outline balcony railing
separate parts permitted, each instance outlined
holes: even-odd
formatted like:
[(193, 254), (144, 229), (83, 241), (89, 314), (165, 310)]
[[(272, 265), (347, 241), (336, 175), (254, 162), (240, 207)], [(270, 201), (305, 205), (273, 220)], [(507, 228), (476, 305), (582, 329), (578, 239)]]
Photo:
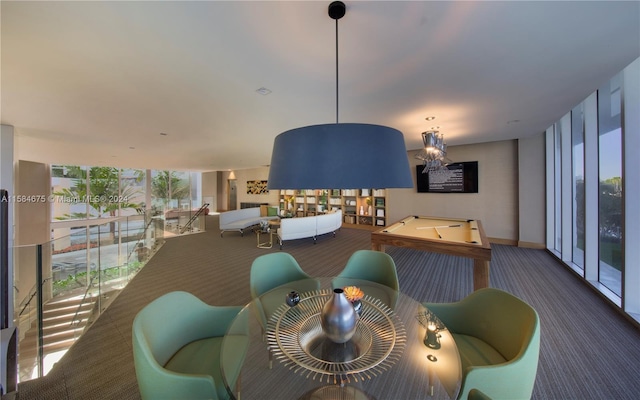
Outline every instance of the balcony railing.
[(31, 289), (26, 293), (17, 292), (15, 316), (18, 329), (18, 380), (23, 381), (44, 376), (52, 366), (99, 315), (135, 275), (162, 244), (165, 237), (165, 219), (146, 213), (132, 216), (99, 220), (100, 224), (79, 228), (64, 228), (69, 233), (43, 244), (13, 247), (14, 270), (19, 272), (22, 287), (26, 286), (25, 281), (32, 280)]

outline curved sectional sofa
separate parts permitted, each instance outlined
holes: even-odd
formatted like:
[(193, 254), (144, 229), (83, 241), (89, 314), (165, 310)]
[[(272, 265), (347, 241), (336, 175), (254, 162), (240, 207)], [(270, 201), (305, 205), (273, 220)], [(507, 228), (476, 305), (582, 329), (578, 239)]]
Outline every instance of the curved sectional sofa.
[(270, 216), (261, 216), (260, 207), (253, 207), (242, 209), (229, 211), (220, 213), (219, 220), (220, 234), (223, 238), (223, 232), (232, 230), (238, 231), (243, 235), (246, 228), (259, 224), (261, 220), (268, 219), (277, 219), (278, 215)]
[(335, 232), (342, 226), (342, 210), (314, 216), (290, 218), (282, 218), (277, 233), (280, 249), (282, 249), (284, 241), (306, 238), (312, 237), (315, 244), (319, 235), (330, 233), (335, 237)]

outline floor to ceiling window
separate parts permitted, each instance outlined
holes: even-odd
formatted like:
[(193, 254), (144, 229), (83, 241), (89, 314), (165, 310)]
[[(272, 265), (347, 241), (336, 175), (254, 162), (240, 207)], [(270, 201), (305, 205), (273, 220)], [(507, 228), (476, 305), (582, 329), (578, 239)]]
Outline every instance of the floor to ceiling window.
[(621, 296), (621, 283), (623, 234), (622, 225), (623, 212), (622, 203), (623, 192), (622, 177), (622, 146), (620, 73), (598, 90), (598, 150), (599, 172), (599, 245), (600, 263), (598, 276), (600, 282), (619, 296)]
[(581, 269), (584, 269), (585, 227), (585, 203), (584, 170), (584, 126), (583, 103), (572, 110), (571, 114), (572, 164), (572, 188), (573, 192), (572, 201), (573, 236), (572, 241), (573, 246), (572, 257), (572, 262)]
[[(635, 150), (630, 149), (628, 145), (640, 143), (640, 114), (637, 110), (640, 105), (640, 58), (600, 86), (598, 90), (570, 111), (570, 124), (562, 123), (568, 116), (553, 124), (547, 131), (547, 173), (549, 196), (547, 222), (554, 229), (549, 229), (547, 242), (550, 250), (614, 303), (640, 322), (640, 295), (637, 290), (640, 283), (640, 253), (638, 249), (640, 204), (640, 171)], [(563, 176), (566, 180), (571, 176), (571, 192), (567, 192)], [(571, 246), (561, 240), (569, 240), (568, 233), (572, 233)], [(561, 174), (568, 169), (572, 170), (570, 174)]]
[(53, 220), (83, 219), (88, 217), (88, 206), (86, 193), (87, 167), (75, 166), (53, 165), (51, 168), (51, 189), (52, 187), (51, 215)]
[(554, 123), (554, 137), (553, 137), (555, 149), (554, 166), (553, 165), (555, 179), (554, 214), (556, 217), (554, 221), (555, 230), (554, 250), (559, 254), (561, 253), (562, 245), (562, 240), (561, 209), (562, 203), (561, 199), (562, 187), (561, 161), (562, 161), (561, 143), (562, 131), (560, 122)]
[[(152, 211), (154, 215), (162, 215), (167, 208), (178, 209), (191, 209), (192, 205), (198, 208), (201, 197), (201, 184), (200, 173), (169, 171), (155, 171), (109, 167), (57, 165), (51, 165), (51, 172), (51, 236), (54, 255), (54, 272), (59, 269), (63, 278), (65, 267), (68, 271), (72, 266), (74, 274), (78, 270), (90, 271), (100, 256), (103, 263), (107, 258), (110, 264), (119, 265), (125, 263), (132, 253), (131, 247), (145, 228), (145, 211)], [(93, 249), (99, 245), (104, 249), (107, 245), (112, 247), (108, 258), (96, 253)], [(74, 251), (83, 253), (73, 259), (71, 267), (69, 261)]]
[(122, 169), (120, 172), (120, 187), (118, 195), (118, 199), (122, 205), (119, 210), (119, 216), (125, 216), (138, 214), (145, 209), (146, 197), (146, 170), (130, 169)]

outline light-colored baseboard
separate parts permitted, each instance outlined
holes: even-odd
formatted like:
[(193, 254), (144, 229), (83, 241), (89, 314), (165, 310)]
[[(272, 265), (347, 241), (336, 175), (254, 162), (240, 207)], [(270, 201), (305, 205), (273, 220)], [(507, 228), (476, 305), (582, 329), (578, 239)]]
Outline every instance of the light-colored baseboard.
[(517, 241), (509, 239), (495, 238), (490, 238), (492, 237), (488, 238), (490, 243), (505, 245), (515, 246), (518, 244)]
[(496, 238), (491, 238), (490, 236), (489, 241), (490, 243), (497, 244), (515, 246), (523, 248), (540, 249), (546, 249), (545, 245), (541, 243), (521, 241), (514, 240), (510, 239)]
[(519, 240), (517, 245), (518, 247), (536, 249), (546, 249), (546, 248), (545, 244), (533, 242), (520, 241)]

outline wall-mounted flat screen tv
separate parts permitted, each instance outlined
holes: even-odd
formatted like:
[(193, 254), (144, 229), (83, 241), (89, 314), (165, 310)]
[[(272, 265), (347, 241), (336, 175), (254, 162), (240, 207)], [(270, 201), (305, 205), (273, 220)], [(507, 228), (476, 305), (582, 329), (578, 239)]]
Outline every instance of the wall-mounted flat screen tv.
[(416, 165), (417, 192), (422, 193), (478, 193), (478, 161), (460, 162), (447, 165), (446, 169), (427, 172), (423, 173), (424, 165)]

